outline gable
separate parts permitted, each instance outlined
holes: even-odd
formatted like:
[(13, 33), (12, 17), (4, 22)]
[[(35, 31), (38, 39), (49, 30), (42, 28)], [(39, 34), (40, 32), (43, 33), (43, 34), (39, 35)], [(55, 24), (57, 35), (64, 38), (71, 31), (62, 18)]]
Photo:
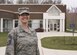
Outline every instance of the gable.
[(59, 14), (63, 12), (55, 5), (53, 5), (47, 10), (47, 14), (48, 13), (52, 15), (53, 15), (57, 16), (55, 15), (61, 15)]

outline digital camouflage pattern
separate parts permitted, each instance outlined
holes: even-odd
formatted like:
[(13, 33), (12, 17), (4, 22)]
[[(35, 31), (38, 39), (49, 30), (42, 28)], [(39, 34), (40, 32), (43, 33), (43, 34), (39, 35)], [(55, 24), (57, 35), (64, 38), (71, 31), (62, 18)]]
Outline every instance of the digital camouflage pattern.
[(29, 27), (29, 31), (28, 32), (24, 31), (25, 30), (21, 28), (23, 27), (19, 26), (18, 27), (12, 30), (8, 35), (8, 39), (7, 44), (6, 51), (5, 55), (39, 55), (38, 42), (37, 35), (36, 37), (36, 32), (30, 28)]

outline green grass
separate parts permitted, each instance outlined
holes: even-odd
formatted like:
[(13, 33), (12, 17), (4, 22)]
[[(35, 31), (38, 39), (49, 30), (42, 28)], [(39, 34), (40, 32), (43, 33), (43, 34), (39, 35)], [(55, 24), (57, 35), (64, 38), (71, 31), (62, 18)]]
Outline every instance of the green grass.
[[(46, 37), (42, 39), (41, 38), (42, 45), (43, 47), (53, 49), (57, 49), (70, 50), (77, 50), (77, 36), (75, 37), (69, 37), (71, 36), (66, 37), (62, 37), (58, 36), (60, 37)], [(7, 41), (6, 43), (7, 39), (7, 34), (9, 33), (4, 32), (2, 33), (0, 33), (0, 47), (6, 46), (6, 45)]]
[(42, 46), (46, 48), (52, 49), (56, 49), (67, 50), (77, 50), (77, 35), (76, 37), (72, 37), (68, 36), (69, 37), (46, 37), (42, 39), (41, 40)]
[(77, 33), (77, 29), (73, 30), (74, 29), (66, 29), (66, 32), (73, 33)]
[(7, 34), (9, 34), (5, 32), (1, 33), (0, 31), (0, 47), (5, 46), (7, 41)]

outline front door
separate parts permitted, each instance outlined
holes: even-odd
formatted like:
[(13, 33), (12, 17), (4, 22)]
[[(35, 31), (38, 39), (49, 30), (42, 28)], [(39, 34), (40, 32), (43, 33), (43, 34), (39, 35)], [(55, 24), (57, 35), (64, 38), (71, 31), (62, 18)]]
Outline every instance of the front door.
[(57, 24), (56, 23), (54, 24), (49, 24), (49, 31), (57, 31)]
[(60, 31), (60, 20), (56, 20), (52, 19), (54, 20), (49, 20), (48, 23), (48, 31)]

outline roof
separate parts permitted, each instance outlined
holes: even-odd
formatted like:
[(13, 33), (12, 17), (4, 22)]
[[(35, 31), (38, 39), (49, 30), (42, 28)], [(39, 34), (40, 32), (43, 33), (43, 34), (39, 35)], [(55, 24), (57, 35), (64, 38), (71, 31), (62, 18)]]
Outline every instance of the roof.
[[(42, 18), (42, 14), (47, 11), (52, 5), (0, 5), (0, 13), (1, 13), (1, 11), (4, 11), (4, 13), (7, 12), (8, 14), (10, 13), (14, 15), (14, 14), (17, 14), (18, 13), (18, 8), (20, 8), (20, 7), (29, 7), (31, 15), (32, 14), (31, 17), (32, 17), (32, 15), (34, 16), (33, 18), (37, 18), (37, 16), (40, 18)], [(62, 12), (66, 12), (66, 5), (56, 5)], [(35, 15), (33, 15), (34, 13)], [(35, 15), (37, 15), (36, 17)], [(38, 13), (36, 14), (36, 13)], [(13, 18), (14, 18), (14, 17)]]

